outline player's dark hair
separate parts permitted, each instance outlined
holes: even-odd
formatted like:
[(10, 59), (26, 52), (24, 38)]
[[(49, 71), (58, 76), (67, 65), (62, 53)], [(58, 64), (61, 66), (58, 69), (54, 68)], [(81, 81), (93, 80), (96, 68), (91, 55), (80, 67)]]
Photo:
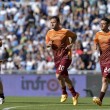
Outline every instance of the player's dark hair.
[(100, 19), (106, 21), (108, 25), (110, 23), (110, 19), (107, 18), (107, 17), (103, 17), (105, 18)]
[(51, 20), (52, 19), (56, 19), (57, 22), (60, 23), (60, 20), (58, 16), (53, 16), (49, 19)]

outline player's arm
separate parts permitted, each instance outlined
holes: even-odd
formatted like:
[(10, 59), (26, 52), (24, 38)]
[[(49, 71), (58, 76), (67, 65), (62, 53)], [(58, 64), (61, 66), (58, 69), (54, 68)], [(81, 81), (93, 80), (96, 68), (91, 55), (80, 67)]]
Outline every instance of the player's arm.
[(47, 48), (50, 48), (52, 45), (52, 41), (49, 41), (46, 45)]
[(68, 29), (67, 34), (69, 41), (70, 44), (74, 44), (77, 38), (77, 37), (76, 33), (73, 32), (69, 30)]
[(2, 39), (0, 39), (0, 47), (2, 47)]
[(66, 48), (67, 49), (71, 49), (77, 38), (77, 35), (74, 33), (70, 31), (68, 31), (67, 34), (69, 43)]
[[(0, 39), (0, 47), (2, 47), (2, 39)], [(3, 61), (4, 60), (0, 60), (0, 65)]]
[(96, 44), (94, 44), (94, 49), (98, 51), (100, 51), (100, 47), (98, 43)]
[(46, 47), (49, 48), (52, 46), (52, 41), (51, 41), (49, 36), (49, 32), (47, 32), (46, 37)]
[(98, 37), (99, 36), (98, 33), (99, 32), (97, 32), (94, 39), (94, 49), (98, 51), (100, 50), (99, 42)]
[[(2, 47), (2, 39), (0, 39), (0, 47)], [(0, 64), (4, 62), (4, 60), (0, 60)]]
[(99, 43), (95, 44), (94, 45), (94, 49), (98, 52), (98, 56), (100, 56), (101, 52), (101, 49)]
[[(9, 52), (8, 54), (7, 48), (4, 48), (5, 52), (4, 59), (0, 60), (0, 63), (5, 62), (6, 62), (9, 57)], [(2, 39), (0, 39), (0, 47), (2, 47)]]
[(99, 43), (98, 37), (98, 33), (96, 33), (96, 35), (94, 39), (94, 50), (97, 50), (99, 54), (100, 57), (101, 49)]
[[(0, 39), (0, 47), (2, 47), (2, 39)], [(0, 60), (0, 64), (6, 61), (4, 60)]]

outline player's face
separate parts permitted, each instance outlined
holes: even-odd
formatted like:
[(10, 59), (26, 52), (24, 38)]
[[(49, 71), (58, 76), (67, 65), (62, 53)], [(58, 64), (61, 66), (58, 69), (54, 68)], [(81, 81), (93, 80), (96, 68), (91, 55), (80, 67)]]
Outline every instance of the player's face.
[(51, 18), (50, 23), (52, 29), (57, 29), (59, 25), (59, 24), (56, 19), (52, 19)]
[(106, 21), (103, 20), (100, 22), (101, 30), (105, 30), (108, 29), (108, 25)]

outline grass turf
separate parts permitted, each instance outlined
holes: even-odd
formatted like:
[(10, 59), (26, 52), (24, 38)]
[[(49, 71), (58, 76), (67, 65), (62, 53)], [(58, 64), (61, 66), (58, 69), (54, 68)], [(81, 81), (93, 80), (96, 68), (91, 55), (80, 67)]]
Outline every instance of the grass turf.
[(72, 100), (73, 99), (69, 98), (68, 99), (66, 102), (62, 103), (58, 102), (60, 101), (60, 98), (58, 97), (6, 97), (5, 102), (3, 105), (0, 105), (0, 110), (110, 110), (110, 99), (108, 98), (104, 98), (103, 104), (102, 106), (98, 106), (96, 105), (92, 102), (92, 98), (79, 98), (79, 104), (77, 106), (73, 106), (72, 104)]

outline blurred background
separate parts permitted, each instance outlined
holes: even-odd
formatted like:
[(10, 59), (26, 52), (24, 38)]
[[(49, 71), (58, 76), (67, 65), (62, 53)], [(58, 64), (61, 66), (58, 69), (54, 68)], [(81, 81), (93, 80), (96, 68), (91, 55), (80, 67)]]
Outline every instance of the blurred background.
[[(45, 36), (50, 27), (49, 24), (49, 17), (58, 15), (60, 18), (62, 26), (71, 30), (72, 31), (76, 32), (76, 33), (78, 37), (75, 45), (72, 50), (72, 56), (73, 60), (71, 65), (69, 68), (69, 74), (88, 74), (86, 73), (95, 74), (100, 73), (100, 67), (98, 59), (98, 55), (97, 51), (94, 51), (93, 46), (93, 40), (95, 36), (95, 33), (100, 30), (100, 27), (99, 22), (102, 17), (106, 16), (110, 19), (110, 0), (0, 0), (0, 37), (3, 41), (3, 45), (0, 50), (0, 59), (5, 59), (8, 57), (7, 61), (1, 64), (2, 74), (33, 74), (31, 73), (38, 74), (51, 74), (55, 73), (55, 66), (53, 60), (53, 55), (51, 51), (46, 49), (45, 40)], [(96, 78), (96, 82), (97, 84), (97, 80)]]
[[(49, 0), (0, 0), (0, 37), (3, 41), (3, 45), (1, 49), (0, 50), (0, 59), (4, 59), (7, 55), (8, 57), (8, 61), (1, 65), (2, 69), (3, 70), (10, 70), (10, 73), (20, 67), (21, 72), (22, 71), (30, 71), (36, 73), (36, 74), (49, 73), (55, 72), (55, 68), (54, 65), (52, 52), (48, 50), (46, 50), (45, 45), (45, 37), (46, 33), (49, 29), (49, 17), (58, 15), (64, 28), (67, 28), (77, 33), (78, 38), (76, 42), (76, 46), (72, 49), (73, 55), (73, 60), (68, 72), (72, 74), (79, 70), (94, 70), (98, 72), (100, 72), (100, 68), (98, 58), (98, 54), (97, 52), (93, 50), (93, 40), (97, 31), (100, 30), (99, 22), (102, 17), (106, 16), (110, 18), (110, 0), (53, 0), (55, 1)], [(1, 72), (4, 74), (3, 71)]]

